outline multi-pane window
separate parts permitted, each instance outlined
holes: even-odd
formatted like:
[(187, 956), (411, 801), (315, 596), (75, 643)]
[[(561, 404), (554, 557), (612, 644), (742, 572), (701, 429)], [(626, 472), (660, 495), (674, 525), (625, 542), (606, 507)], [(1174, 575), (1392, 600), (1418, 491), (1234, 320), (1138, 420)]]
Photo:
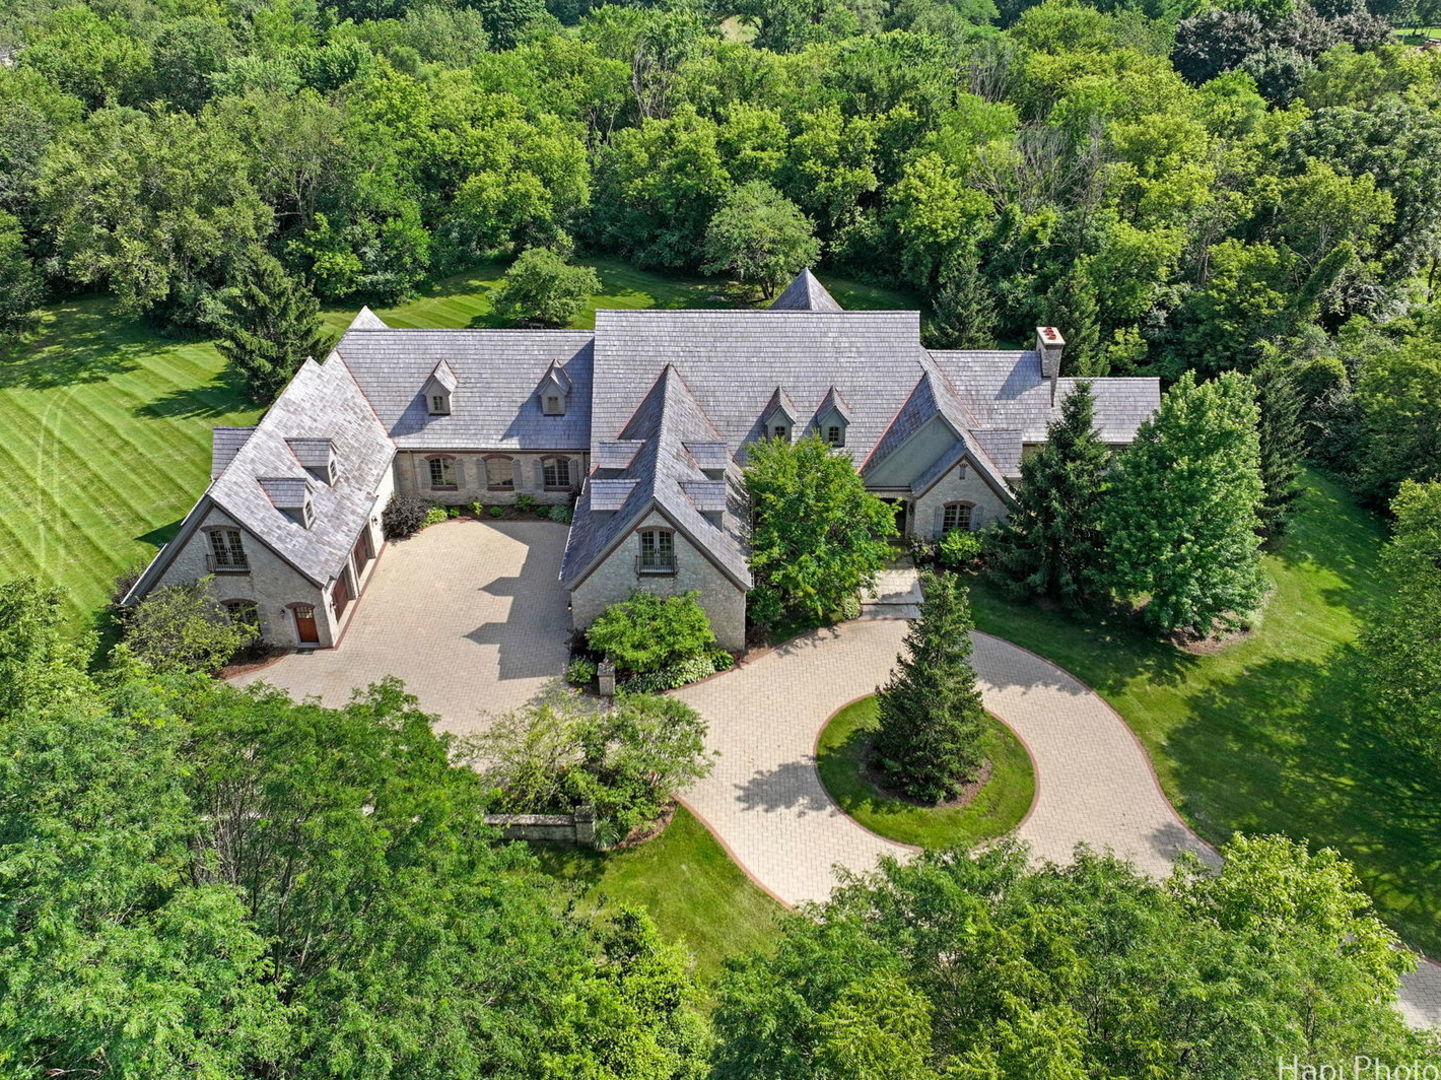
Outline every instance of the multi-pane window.
[(486, 467), (487, 487), (492, 490), (501, 489), (512, 489), (514, 485), (514, 469), (512, 459), (505, 457), (486, 458)]
[(430, 482), (431, 488), (447, 488), (456, 486), (454, 460), (450, 458), (436, 457), (428, 459)]
[(447, 396), (443, 394), (430, 394), (430, 413), (434, 415), (447, 415), (450, 411)]
[(842, 425), (834, 424), (828, 426), (826, 430), (826, 440), (829, 445), (833, 447), (844, 447), (844, 428)]
[(668, 530), (657, 530), (653, 529), (640, 531), (640, 545), (639, 568), (642, 573), (671, 573), (675, 571), (676, 565), (673, 533)]
[(564, 489), (571, 487), (571, 461), (567, 458), (548, 458), (543, 463), (543, 486), (548, 489)]
[(789, 440), (789, 430), (787, 426), (783, 425), (775, 425), (772, 429), (772, 437), (778, 440)]
[(211, 547), (211, 569), (216, 571), (248, 569), (248, 561), (243, 545), (241, 533), (238, 529), (223, 528), (210, 530), (209, 535)]
[(254, 601), (245, 599), (236, 599), (224, 601), (224, 606), (232, 622), (238, 625), (249, 627), (258, 631), (260, 625), (257, 605)]
[(970, 530), (972, 523), (972, 505), (967, 503), (951, 503), (944, 506), (942, 527), (944, 533), (955, 529)]

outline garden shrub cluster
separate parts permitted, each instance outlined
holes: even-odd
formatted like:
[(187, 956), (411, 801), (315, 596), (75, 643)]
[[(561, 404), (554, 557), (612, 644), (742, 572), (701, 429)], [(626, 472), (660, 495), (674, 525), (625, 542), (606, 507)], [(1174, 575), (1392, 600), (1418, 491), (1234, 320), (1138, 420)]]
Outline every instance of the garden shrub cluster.
[(676, 668), (689, 661), (705, 658), (717, 641), (695, 591), (667, 597), (637, 590), (628, 600), (611, 605), (596, 619), (586, 633), (588, 644), (597, 654), (614, 662), (620, 674), (641, 675)]
[(576, 692), (556, 685), (536, 703), (499, 718), (477, 743), (485, 781), (496, 789), (495, 808), (504, 813), (570, 813), (583, 804), (594, 807), (597, 836), (603, 847), (619, 843), (637, 828), (657, 819), (672, 796), (709, 773), (713, 763), (705, 748), (706, 723), (692, 707), (676, 699), (646, 694), (620, 694), (607, 706), (586, 699)]
[(431, 507), (425, 501), (413, 496), (394, 493), (382, 513), (382, 523), (385, 536), (389, 540), (401, 539), (411, 536), (429, 523), (427, 519)]

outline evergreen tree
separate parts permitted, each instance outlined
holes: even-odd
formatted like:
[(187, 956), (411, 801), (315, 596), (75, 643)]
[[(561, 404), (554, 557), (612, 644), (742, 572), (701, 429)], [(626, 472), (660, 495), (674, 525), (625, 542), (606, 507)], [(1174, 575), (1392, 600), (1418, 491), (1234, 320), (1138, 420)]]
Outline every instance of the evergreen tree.
[(941, 272), (939, 287), (934, 302), (934, 312), (930, 327), (930, 347), (944, 349), (964, 349), (989, 348), (994, 345), (997, 319), (997, 313), (990, 289), (981, 271), (979, 254), (974, 247), (967, 247), (964, 251), (950, 260)]
[(953, 796), (982, 766), (980, 743), (983, 727), (983, 709), (970, 660), (972, 621), (968, 596), (958, 576), (953, 574), (925, 575), (924, 592), (919, 618), (912, 623), (890, 682), (878, 691), (879, 723), (874, 745), (884, 771), (897, 788), (916, 800), (933, 803)]
[(1148, 622), (1163, 632), (1186, 630), (1205, 635), (1219, 626), (1234, 627), (1259, 605), (1263, 594), (1258, 509), (1263, 494), (1259, 460), (1258, 411), (1251, 382), (1233, 371), (1201, 385), (1188, 371), (1164, 397), (1158, 413), (1141, 424), (1135, 443), (1118, 458), (1103, 516), (1114, 590), (1126, 597), (1150, 596), (1144, 612)]
[(1274, 353), (1269, 352), (1253, 374), (1259, 411), (1259, 447), (1263, 498), (1258, 511), (1263, 535), (1274, 541), (1285, 532), (1301, 489), (1299, 483), (1303, 449), (1300, 419), (1300, 399), (1291, 369)]
[(1059, 328), (1066, 341), (1065, 358), (1067, 374), (1075, 376), (1104, 376), (1109, 372), (1101, 341), (1099, 318), (1099, 305), (1094, 286), (1082, 263), (1078, 261), (1059, 279), (1046, 296), (1043, 306), (1045, 324)]
[(251, 255), (239, 276), (236, 295), (220, 322), (217, 348), (244, 379), (255, 400), (266, 404), (277, 396), (307, 357), (322, 358), (330, 347), (320, 319), (318, 301), (303, 282), (287, 273), (274, 257), (260, 250)]
[(993, 538), (993, 564), (1017, 592), (1046, 596), (1072, 606), (1094, 597), (1104, 579), (1105, 544), (1101, 524), (1102, 501), (1111, 457), (1094, 426), (1091, 384), (1082, 381), (1063, 402), (1061, 415), (1048, 429), (1046, 442), (1023, 461), (1015, 506)]

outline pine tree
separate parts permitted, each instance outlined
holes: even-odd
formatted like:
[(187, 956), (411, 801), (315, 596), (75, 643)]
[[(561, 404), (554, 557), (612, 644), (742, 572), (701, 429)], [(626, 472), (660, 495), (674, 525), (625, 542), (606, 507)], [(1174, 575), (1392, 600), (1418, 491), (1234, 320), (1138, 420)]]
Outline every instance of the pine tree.
[(1124, 597), (1150, 596), (1144, 612), (1148, 622), (1163, 632), (1185, 630), (1204, 635), (1219, 627), (1236, 627), (1259, 605), (1263, 595), (1258, 509), (1262, 496), (1257, 408), (1252, 384), (1246, 376), (1231, 371), (1200, 385), (1189, 371), (1164, 395), (1159, 412), (1141, 425), (1134, 443), (1117, 459), (1103, 513), (1113, 589)]
[(1076, 376), (1105, 376), (1108, 372), (1108, 365), (1102, 348), (1099, 321), (1099, 305), (1094, 286), (1082, 262), (1078, 261), (1059, 279), (1046, 296), (1043, 306), (1043, 314), (1046, 324), (1057, 327), (1066, 340), (1065, 357), (1066, 374)]
[(994, 344), (997, 315), (990, 289), (981, 271), (979, 254), (974, 247), (969, 247), (949, 261), (940, 276), (940, 285), (934, 301), (934, 314), (930, 326), (929, 343), (931, 347), (945, 349), (991, 348)]
[(883, 770), (898, 789), (919, 801), (934, 803), (950, 797), (978, 773), (983, 761), (980, 746), (985, 716), (970, 660), (972, 622), (968, 596), (957, 574), (925, 575), (924, 592), (919, 617), (911, 626), (889, 683), (878, 691), (879, 723), (874, 745)]
[(1101, 511), (1111, 456), (1094, 426), (1092, 393), (1089, 383), (1081, 382), (1063, 402), (1061, 416), (1049, 426), (1045, 443), (1023, 461), (1015, 505), (992, 539), (992, 564), (1017, 592), (1048, 597), (1070, 605), (1080, 605), (1098, 593), (1104, 580), (1105, 543), (1101, 525)]
[(282, 390), (307, 357), (322, 358), (330, 347), (319, 316), (319, 303), (304, 282), (288, 274), (274, 257), (260, 250), (250, 256), (236, 283), (236, 293), (219, 325), (218, 350), (242, 376), (256, 401), (267, 404)]
[(1260, 417), (1258, 430), (1263, 498), (1258, 511), (1263, 535), (1272, 542), (1285, 532), (1301, 490), (1299, 482), (1303, 450), (1300, 417), (1300, 399), (1291, 370), (1278, 355), (1271, 354), (1264, 359), (1253, 374)]

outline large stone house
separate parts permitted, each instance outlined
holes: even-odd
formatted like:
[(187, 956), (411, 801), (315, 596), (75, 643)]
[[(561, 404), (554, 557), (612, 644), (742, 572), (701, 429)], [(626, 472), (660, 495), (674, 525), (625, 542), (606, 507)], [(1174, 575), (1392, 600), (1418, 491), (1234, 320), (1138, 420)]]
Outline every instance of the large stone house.
[[(844, 311), (807, 270), (766, 310), (601, 310), (591, 331), (389, 329), (366, 308), (323, 363), (307, 362), (256, 427), (215, 429), (211, 485), (127, 596), (135, 601), (155, 588), (212, 574), (235, 617), (255, 619), (268, 643), (323, 648), (338, 643), (382, 546), (380, 514), (394, 490), (447, 504), (510, 503), (524, 493), (539, 503), (575, 503), (561, 570), (577, 629), (638, 588), (663, 593), (697, 590), (724, 647), (743, 647), (749, 574), (742, 472), (749, 443), (762, 438), (798, 439), (814, 431), (855, 463), (870, 490), (893, 505), (903, 534), (933, 536), (953, 528), (977, 529), (1005, 514), (1024, 453), (1039, 443), (1076, 380), (1058, 377), (1064, 340), (1053, 328), (1040, 328), (1032, 351), (941, 351), (922, 348), (916, 311)], [(1156, 378), (1094, 379), (1097, 425), (1104, 442), (1124, 446), (1160, 401)]]

